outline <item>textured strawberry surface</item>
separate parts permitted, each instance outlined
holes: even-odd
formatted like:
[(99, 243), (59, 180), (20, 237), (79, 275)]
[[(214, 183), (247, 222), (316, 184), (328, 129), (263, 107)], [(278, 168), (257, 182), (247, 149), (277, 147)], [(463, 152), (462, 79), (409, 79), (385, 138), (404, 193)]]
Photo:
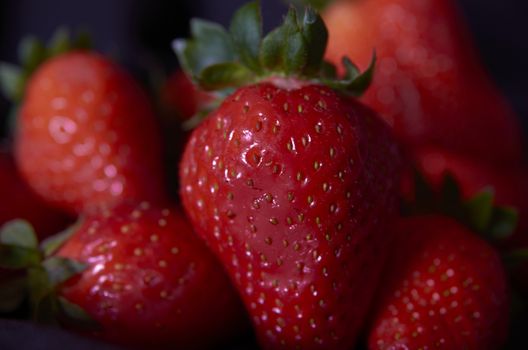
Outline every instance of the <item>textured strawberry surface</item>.
[(57, 255), (88, 263), (89, 267), (79, 276), (70, 281), (59, 293), (81, 307), (103, 327), (99, 336), (107, 340), (130, 345), (147, 347), (170, 346), (185, 348), (198, 348), (206, 345), (219, 344), (246, 330), (242, 307), (221, 266), (195, 235), (190, 225), (177, 208), (161, 209), (151, 206), (146, 201), (136, 205), (127, 204), (84, 219), (76, 232), (59, 251)]
[(181, 193), (184, 205), (197, 230), (222, 260), (242, 296), (251, 316), (263, 348), (322, 348), (347, 349), (353, 346), (377, 282), (386, 246), (392, 235), (386, 228), (396, 210), (399, 155), (387, 128), (373, 112), (351, 99), (345, 99), (326, 87), (279, 79), (273, 83), (263, 83), (240, 89), (231, 96), (194, 131), (185, 151), (181, 167)]
[(22, 173), (34, 190), (51, 203), (73, 212), (91, 209), (99, 205), (116, 203), (124, 198), (155, 199), (162, 197), (162, 177), (160, 137), (151, 106), (146, 96), (129, 75), (103, 57), (96, 54), (81, 52), (72, 52), (57, 57), (43, 64), (31, 78), (23, 102), (17, 125), (16, 144), (16, 157)]
[(369, 349), (499, 349), (506, 341), (509, 315), (509, 301), (506, 278), (498, 254), (485, 242), (453, 220), (440, 216), (426, 216), (402, 220), (397, 226), (397, 240), (391, 247), (391, 253), (384, 276), (383, 286), (377, 299), (373, 325), (369, 337)]

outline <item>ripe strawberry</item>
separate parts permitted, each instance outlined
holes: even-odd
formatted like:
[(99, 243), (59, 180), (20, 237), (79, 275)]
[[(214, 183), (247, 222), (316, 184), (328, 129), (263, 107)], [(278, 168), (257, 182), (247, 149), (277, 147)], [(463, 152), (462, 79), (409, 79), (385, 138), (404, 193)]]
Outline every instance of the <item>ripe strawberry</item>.
[(98, 54), (82, 51), (75, 51), (57, 56), (42, 64), (32, 76), (27, 86), (18, 119), (15, 139), (16, 159), (23, 175), (34, 190), (49, 202), (72, 212), (89, 210), (102, 204), (112, 204), (127, 198), (143, 198), (155, 200), (163, 196), (160, 137), (151, 106), (146, 96), (130, 76), (113, 63)]
[[(320, 18), (310, 10), (298, 22), (296, 10), (291, 9), (283, 25), (260, 41), (260, 19), (257, 2), (251, 2), (236, 13), (231, 26), (232, 41), (237, 43), (241, 62), (222, 63), (222, 56), (215, 66), (192, 72), (207, 87), (241, 86), (247, 79), (259, 83), (239, 88), (193, 132), (185, 150), (181, 166), (181, 194), (185, 208), (197, 231), (221, 259), (238, 289), (252, 318), (261, 346), (267, 349), (292, 348), (313, 349), (318, 348), (349, 349), (354, 345), (377, 281), (390, 236), (386, 228), (396, 209), (399, 155), (388, 129), (371, 110), (327, 86), (358, 87), (368, 81), (368, 73), (348, 82), (317, 79), (325, 46), (325, 27)], [(192, 70), (195, 63), (188, 57), (199, 57), (200, 39), (230, 37), (220, 27), (204, 22), (194, 22), (192, 31), (198, 41), (177, 41), (175, 45), (183, 65)], [(350, 77), (358, 75), (350, 63)], [(287, 53), (293, 54), (286, 61), (280, 62)], [(286, 68), (287, 76), (277, 73)], [(242, 64), (253, 66), (254, 72)], [(226, 40), (225, 49), (231, 40)]]
[(0, 149), (0, 227), (10, 220), (19, 219), (24, 219), (30, 222), (36, 229), (41, 239), (58, 232), (68, 225), (70, 219), (66, 214), (48, 206), (32, 191), (20, 176), (11, 155), (5, 149)]
[(375, 305), (374, 321), (369, 333), (369, 349), (499, 349), (506, 339), (509, 314), (509, 300), (505, 274), (497, 253), (486, 243), (455, 221), (443, 216), (423, 216), (400, 220), (396, 228), (398, 238), (391, 248), (391, 255), (387, 262), (384, 281)]
[(519, 167), (504, 167), (499, 169), (437, 148), (423, 148), (415, 152), (416, 166), (430, 183), (438, 189), (445, 175), (450, 174), (456, 179), (463, 197), (467, 199), (486, 188), (492, 188), (497, 205), (514, 207), (518, 212), (519, 221), (517, 233), (510, 239), (513, 245), (521, 243), (528, 245), (528, 183), (526, 179), (527, 170)]
[(171, 112), (175, 114), (183, 121), (190, 119), (201, 110), (206, 107), (214, 100), (214, 96), (204, 91), (198, 89), (184, 72), (180, 70), (176, 70), (167, 80), (162, 89), (162, 101), (166, 107), (170, 109)]
[(380, 62), (372, 86), (362, 100), (378, 111), (393, 128), (401, 141), (410, 148), (425, 145), (433, 145), (483, 161), (498, 164), (518, 163), (521, 159), (521, 130), (516, 116), (492, 82), (481, 63), (466, 27), (461, 19), (453, 1), (445, 0), (418, 1), (412, 0), (368, 0), (364, 1), (337, 1), (328, 7), (323, 16), (328, 25), (330, 34), (327, 57), (331, 62), (339, 62), (345, 54), (356, 58), (361, 68), (368, 64), (372, 51), (375, 47)]
[(88, 268), (79, 276), (70, 280), (59, 290), (59, 294), (80, 307), (101, 326), (99, 336), (109, 341), (148, 348), (166, 346), (181, 348), (193, 348), (220, 343), (244, 331), (243, 310), (224, 272), (214, 257), (196, 237), (187, 221), (178, 209), (160, 209), (143, 202), (138, 205), (124, 204), (113, 209), (85, 218), (68, 241), (61, 248), (55, 256), (68, 258), (88, 264)]

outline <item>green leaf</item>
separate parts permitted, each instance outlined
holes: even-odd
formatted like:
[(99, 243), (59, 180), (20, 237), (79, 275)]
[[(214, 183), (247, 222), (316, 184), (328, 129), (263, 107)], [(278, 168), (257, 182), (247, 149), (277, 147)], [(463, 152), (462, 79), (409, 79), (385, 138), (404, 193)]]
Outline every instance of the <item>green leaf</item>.
[(191, 26), (192, 40), (175, 40), (173, 44), (174, 49), (184, 70), (192, 77), (198, 77), (206, 67), (220, 63), (235, 61), (236, 57), (234, 47), (231, 38), (225, 29), (219, 25), (214, 23), (194, 18), (191, 22)]
[(53, 57), (63, 53), (68, 52), (71, 48), (71, 44), (70, 35), (69, 31), (65, 28), (58, 28), (53, 35), (48, 45), (48, 57)]
[(84, 310), (80, 306), (69, 301), (63, 297), (58, 297), (59, 312), (59, 316), (62, 322), (66, 324), (68, 327), (72, 327), (79, 331), (92, 331), (90, 332), (101, 330), (101, 325), (96, 321)]
[(240, 86), (255, 78), (252, 72), (242, 64), (234, 62), (227, 62), (225, 63), (215, 64), (204, 69), (198, 79), (201, 87), (205, 90), (215, 90)]
[(433, 204), (435, 196), (434, 191), (430, 185), (422, 174), (422, 173), (415, 169), (414, 174), (415, 199), (416, 205), (420, 211), (425, 209), (428, 210), (432, 209)]
[(46, 48), (41, 41), (34, 37), (29, 36), (23, 39), (20, 44), (18, 49), (19, 53), (19, 57), (20, 63), (24, 70), (27, 76), (28, 76), (43, 62), (47, 59), (47, 52)]
[(76, 49), (81, 50), (90, 50), (93, 46), (92, 37), (90, 33), (89, 32), (84, 30), (80, 30), (77, 34), (72, 43), (71, 46)]
[(372, 82), (374, 74), (376, 64), (377, 60), (377, 56), (374, 51), (369, 67), (361, 74), (352, 80), (347, 86), (347, 90), (351, 95), (356, 96), (360, 96), (368, 89)]
[(74, 260), (62, 257), (54, 256), (43, 261), (42, 265), (47, 273), (49, 282), (52, 287), (58, 286), (73, 277), (83, 272), (88, 266), (88, 265)]
[(82, 219), (79, 219), (76, 223), (59, 233), (46, 239), (41, 243), (40, 248), (43, 253), (45, 257), (48, 257), (55, 253), (78, 229), (82, 223)]
[(19, 308), (26, 296), (27, 287), (26, 282), (26, 278), (23, 276), (19, 276), (3, 282), (0, 285), (0, 313), (7, 313), (12, 312)]
[(342, 58), (342, 63), (345, 69), (345, 73), (344, 80), (346, 81), (350, 81), (350, 82), (354, 80), (360, 75), (360, 71), (358, 67), (347, 57), (346, 56)]
[(505, 265), (509, 268), (513, 268), (517, 267), (522, 264), (528, 262), (528, 248), (520, 248), (503, 255), (503, 261)]
[(462, 201), (462, 197), (460, 189), (458, 182), (452, 174), (448, 173), (444, 175), (440, 191), (440, 208), (444, 213), (449, 215), (455, 218), (461, 218), (464, 214), (464, 210), (461, 205)]
[(345, 66), (346, 72), (344, 79), (340, 80), (339, 79), (323, 80), (328, 86), (341, 91), (349, 95), (357, 97), (361, 96), (368, 88), (372, 81), (377, 59), (376, 53), (374, 52), (371, 62), (367, 70), (360, 74), (356, 66), (347, 58), (343, 58), (343, 65)]
[(288, 75), (293, 75), (304, 72), (304, 68), (307, 64), (308, 60), (308, 54), (305, 39), (301, 31), (291, 33), (291, 34), (287, 36), (285, 44), (285, 48), (283, 53), (284, 57), (284, 62), (283, 71)]
[(488, 229), (490, 237), (494, 239), (505, 239), (509, 237), (514, 233), (517, 228), (518, 223), (519, 219), (518, 211), (514, 208), (506, 207), (495, 207), (493, 211), (492, 217)]
[(262, 38), (262, 20), (260, 8), (260, 1), (253, 1), (246, 4), (236, 11), (231, 21), (230, 30), (231, 36), (240, 58), (241, 62), (254, 71), (260, 71), (259, 54), (260, 46)]
[(303, 20), (302, 32), (308, 49), (308, 55), (306, 65), (303, 74), (306, 75), (312, 75), (320, 72), (328, 40), (328, 30), (322, 18), (311, 8), (306, 8)]
[(492, 190), (484, 190), (476, 195), (468, 201), (465, 205), (466, 213), (465, 217), (468, 219), (470, 226), (479, 232), (485, 232), (492, 219), (493, 208), (493, 204), (494, 196)]
[(53, 288), (50, 283), (47, 271), (40, 265), (36, 265), (28, 268), (27, 273), (27, 280), (30, 299), (31, 304), (33, 309), (36, 309), (40, 301), (53, 292)]
[(18, 67), (14, 65), (6, 63), (0, 63), (0, 87), (4, 95), (9, 99), (13, 101), (18, 101), (22, 98), (24, 86), (24, 78), (22, 70)]
[(0, 267), (8, 269), (19, 269), (26, 268), (32, 266), (38, 265), (40, 263), (41, 259), (40, 253), (35, 249), (31, 249), (13, 245), (0, 244)]
[(40, 299), (33, 305), (33, 321), (40, 324), (53, 326), (57, 326), (59, 325), (57, 317), (59, 311), (59, 307), (57, 299), (53, 293), (50, 293), (45, 295)]
[(337, 71), (336, 67), (332, 63), (325, 61), (323, 61), (321, 68), (321, 73), (323, 80), (328, 79), (336, 79), (337, 77)]
[(0, 243), (7, 245), (11, 245), (31, 249), (38, 249), (38, 240), (35, 233), (33, 228), (30, 223), (24, 220), (17, 220), (19, 219), (10, 221), (3, 225), (0, 231)]
[(282, 64), (283, 60), (283, 46), (285, 39), (284, 31), (283, 28), (277, 28), (269, 33), (262, 41), (261, 50), (259, 55), (260, 61), (262, 66), (269, 70), (273, 71), (278, 69)]

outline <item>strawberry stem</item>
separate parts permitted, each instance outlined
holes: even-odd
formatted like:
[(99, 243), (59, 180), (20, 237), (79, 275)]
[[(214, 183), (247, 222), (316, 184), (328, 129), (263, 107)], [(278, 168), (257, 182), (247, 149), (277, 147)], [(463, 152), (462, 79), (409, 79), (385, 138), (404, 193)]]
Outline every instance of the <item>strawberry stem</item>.
[(359, 96), (367, 89), (371, 82), (375, 63), (375, 54), (369, 68), (363, 74), (347, 57), (343, 61), (346, 73), (342, 80), (337, 77), (335, 67), (323, 59), (328, 39), (328, 31), (320, 15), (312, 7), (305, 7), (302, 17), (295, 7), (291, 6), (282, 24), (263, 37), (262, 30), (262, 19), (259, 1), (253, 1), (241, 7), (234, 15), (228, 30), (214, 23), (201, 20), (192, 20), (191, 25), (192, 38), (188, 40), (178, 39), (173, 42), (173, 47), (184, 70), (205, 90), (222, 90), (235, 88), (275, 77), (285, 77), (321, 83), (350, 95)]

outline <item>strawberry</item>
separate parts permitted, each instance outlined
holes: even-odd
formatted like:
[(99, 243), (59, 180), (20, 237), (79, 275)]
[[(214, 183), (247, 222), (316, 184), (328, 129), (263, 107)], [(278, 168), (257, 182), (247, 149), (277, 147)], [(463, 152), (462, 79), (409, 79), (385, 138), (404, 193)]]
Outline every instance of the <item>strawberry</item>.
[(18, 96), (22, 100), (16, 125), (15, 144), (16, 159), (22, 174), (32, 188), (49, 203), (74, 213), (90, 210), (102, 204), (110, 205), (127, 198), (134, 198), (156, 200), (163, 197), (162, 157), (159, 131), (149, 99), (133, 79), (117, 65), (101, 55), (84, 50), (73, 50), (53, 57), (43, 62), (34, 70), (24, 88)]
[(506, 340), (509, 314), (509, 300), (506, 279), (498, 254), (485, 242), (477, 237), (469, 230), (455, 221), (446, 217), (433, 215), (403, 219), (396, 225), (397, 239), (391, 248), (391, 253), (384, 276), (383, 286), (376, 300), (372, 326), (369, 332), (369, 349), (500, 349)]
[(177, 70), (169, 76), (162, 89), (161, 94), (162, 101), (166, 107), (170, 109), (171, 112), (175, 114), (183, 121), (190, 119), (200, 111), (205, 108), (214, 100), (214, 96), (209, 93), (198, 89), (187, 75), (182, 70)]
[(519, 219), (518, 229), (512, 238), (510, 246), (522, 243), (528, 246), (528, 183), (526, 179), (527, 170), (520, 167), (504, 167), (499, 169), (447, 151), (429, 147), (420, 149), (415, 152), (416, 165), (428, 182), (438, 189), (445, 175), (449, 174), (457, 181), (462, 197), (468, 199), (484, 189), (489, 189), (493, 191), (496, 202), (500, 205), (513, 207), (517, 210)]
[(28, 220), (36, 229), (39, 234), (39, 238), (44, 238), (59, 231), (68, 225), (70, 218), (64, 213), (49, 206), (32, 191), (21, 177), (10, 154), (4, 149), (0, 149), (0, 198), (1, 202), (0, 209), (0, 226), (11, 220), (18, 218)]
[(326, 57), (333, 62), (339, 62), (345, 54), (358, 59), (359, 66), (365, 68), (374, 47), (380, 60), (371, 89), (365, 94), (363, 101), (378, 111), (393, 128), (402, 143), (412, 149), (426, 145), (435, 146), (476, 159), (494, 164), (506, 164), (519, 163), (522, 155), (521, 129), (517, 117), (489, 78), (477, 54), (465, 24), (462, 20), (453, 1), (439, 0), (424, 1), (406, 0), (368, 0), (364, 1), (336, 1), (327, 8), (323, 16), (329, 27), (329, 42)]
[(214, 257), (196, 237), (190, 225), (178, 209), (163, 209), (152, 206), (146, 201), (137, 205), (123, 204), (111, 210), (92, 215), (82, 220), (71, 236), (55, 255), (88, 264), (87, 268), (79, 275), (66, 282), (58, 291), (59, 295), (80, 307), (100, 325), (98, 336), (110, 341), (147, 348), (169, 346), (180, 348), (193, 348), (220, 343), (244, 331), (244, 317), (238, 299), (222, 269)]
[[(349, 349), (354, 345), (378, 278), (390, 235), (386, 228), (396, 210), (399, 153), (387, 127), (374, 112), (344, 93), (356, 93), (367, 85), (372, 70), (360, 75), (350, 61), (347, 81), (319, 77), (322, 67), (326, 29), (320, 17), (308, 9), (303, 18), (297, 18), (297, 11), (291, 8), (283, 25), (261, 39), (261, 25), (257, 2), (251, 2), (240, 9), (233, 18), (230, 34), (217, 25), (202, 21), (192, 22), (193, 40), (174, 42), (182, 64), (206, 88), (239, 87), (191, 135), (180, 166), (181, 195), (185, 209), (198, 232), (222, 261), (243, 298), (262, 347), (266, 349), (320, 348)], [(207, 40), (214, 40), (217, 51), (202, 51)], [(209, 62), (196, 62), (191, 58), (205, 56)], [(229, 51), (231, 43), (235, 43), (236, 53)]]

